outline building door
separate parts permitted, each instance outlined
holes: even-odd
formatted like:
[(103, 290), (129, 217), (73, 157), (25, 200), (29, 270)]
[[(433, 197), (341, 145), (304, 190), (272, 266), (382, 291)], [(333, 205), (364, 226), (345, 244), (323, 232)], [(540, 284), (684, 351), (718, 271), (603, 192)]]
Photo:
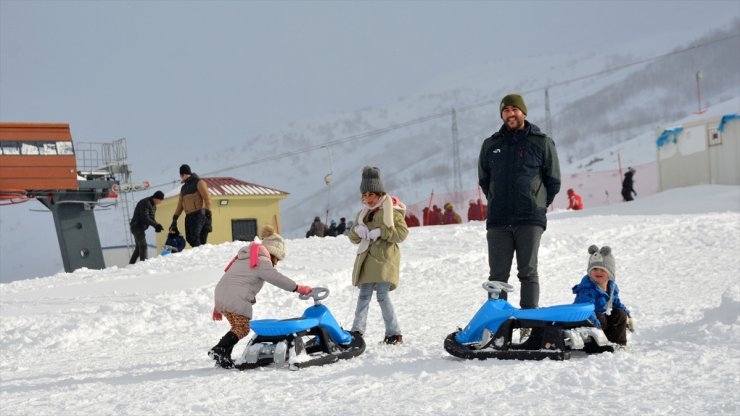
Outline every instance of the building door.
[(257, 234), (257, 224), (256, 219), (232, 219), (232, 241), (253, 241)]

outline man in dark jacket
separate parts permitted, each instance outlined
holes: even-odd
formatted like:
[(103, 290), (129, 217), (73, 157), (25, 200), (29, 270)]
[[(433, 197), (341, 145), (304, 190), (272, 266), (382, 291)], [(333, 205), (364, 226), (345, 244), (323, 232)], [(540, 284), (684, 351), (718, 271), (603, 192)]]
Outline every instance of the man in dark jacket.
[(340, 222), (337, 226), (337, 235), (342, 235), (345, 233), (346, 227), (346, 220), (345, 216), (340, 218)]
[[(537, 126), (526, 121), (527, 109), (521, 96), (512, 94), (503, 98), (500, 104), (500, 115), (503, 121), (502, 127), (482, 144), (478, 165), (479, 183), (488, 201), (486, 224), (490, 273), (489, 280), (507, 282), (509, 278), (514, 252), (517, 256), (518, 276), (521, 283), (520, 307), (525, 308), (538, 308), (539, 282), (537, 270), (538, 252), (541, 236), (546, 227), (546, 209), (553, 201), (561, 186), (559, 162), (553, 140), (544, 134)], [(506, 299), (506, 294), (502, 293), (501, 298)]]
[(184, 211), (186, 215), (185, 220), (185, 234), (187, 242), (194, 248), (206, 243), (208, 233), (212, 231), (211, 218), (211, 199), (207, 184), (196, 174), (192, 172), (189, 165), (183, 164), (180, 168), (180, 177), (183, 184), (180, 193), (176, 208), (170, 228), (177, 227), (177, 222), (180, 215)]
[(152, 225), (157, 233), (163, 231), (163, 226), (155, 221), (156, 206), (160, 204), (164, 198), (163, 191), (156, 191), (153, 196), (145, 198), (139, 201), (136, 206), (130, 224), (130, 230), (134, 238), (135, 246), (132, 256), (129, 263), (134, 264), (138, 260), (145, 261), (148, 256), (148, 251), (145, 232)]

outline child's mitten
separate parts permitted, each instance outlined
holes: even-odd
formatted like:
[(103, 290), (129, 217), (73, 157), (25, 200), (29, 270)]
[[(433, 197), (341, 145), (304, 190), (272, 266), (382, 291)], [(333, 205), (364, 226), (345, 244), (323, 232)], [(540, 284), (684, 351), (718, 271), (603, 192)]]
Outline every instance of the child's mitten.
[(630, 317), (628, 317), (627, 322), (627, 327), (631, 333), (635, 331), (635, 323), (634, 318)]
[(312, 290), (311, 286), (297, 285), (295, 292), (296, 292), (302, 295), (307, 296), (307, 295), (311, 294)]
[(214, 307), (212, 315), (212, 319), (216, 321), (221, 321), (223, 318), (222, 314)]

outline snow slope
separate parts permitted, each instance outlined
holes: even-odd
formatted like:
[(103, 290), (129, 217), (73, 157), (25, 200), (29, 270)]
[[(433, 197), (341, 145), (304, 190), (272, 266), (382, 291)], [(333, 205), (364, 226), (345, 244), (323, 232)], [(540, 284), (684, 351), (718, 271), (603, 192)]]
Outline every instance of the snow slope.
[[(540, 249), (541, 306), (572, 302), (571, 287), (579, 281), (585, 270), (588, 244), (610, 244), (615, 252), (622, 299), (632, 311), (638, 327), (627, 349), (614, 354), (574, 358), (565, 362), (465, 361), (449, 356), (442, 348), (443, 337), (468, 321), (486, 297), (479, 285), (487, 276), (485, 228), (481, 222), (413, 229), (402, 247), (401, 286), (391, 295), (407, 342), (395, 347), (377, 345), (384, 335), (378, 306), (371, 304), (366, 354), (350, 361), (293, 372), (272, 368), (243, 372), (215, 369), (205, 353), (227, 330), (227, 323), (210, 321), (214, 287), (240, 243), (210, 245), (123, 268), (78, 271), (0, 285), (0, 412), (5, 415), (138, 415), (271, 414), (300, 413), (357, 415), (372, 414), (623, 414), (738, 414), (740, 410), (740, 290), (740, 186), (702, 186), (669, 191), (639, 200), (577, 212), (559, 212), (552, 215)], [(346, 237), (287, 240), (288, 256), (277, 268), (302, 283), (330, 288), (332, 292), (325, 303), (345, 327), (350, 325), (357, 291), (349, 284), (355, 248)], [(268, 284), (259, 295), (254, 318), (298, 316), (309, 304)], [(509, 297), (516, 305), (518, 293)]]

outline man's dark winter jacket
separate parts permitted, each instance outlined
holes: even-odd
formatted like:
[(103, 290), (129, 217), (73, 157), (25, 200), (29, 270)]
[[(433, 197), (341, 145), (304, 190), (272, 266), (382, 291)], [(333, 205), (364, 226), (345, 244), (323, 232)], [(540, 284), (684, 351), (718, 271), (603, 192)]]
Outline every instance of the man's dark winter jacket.
[(500, 130), (484, 141), (479, 158), (479, 183), (488, 200), (487, 219), (487, 227), (514, 225), (539, 225), (546, 229), (546, 209), (553, 201), (560, 189), (561, 183), (559, 162), (554, 141), (548, 137), (535, 125), (525, 121), (525, 129), (510, 132), (503, 124)]
[(130, 223), (131, 228), (146, 230), (150, 226), (154, 227), (158, 224), (155, 219), (156, 207), (153, 201), (154, 197), (148, 197), (139, 201), (136, 206)]

